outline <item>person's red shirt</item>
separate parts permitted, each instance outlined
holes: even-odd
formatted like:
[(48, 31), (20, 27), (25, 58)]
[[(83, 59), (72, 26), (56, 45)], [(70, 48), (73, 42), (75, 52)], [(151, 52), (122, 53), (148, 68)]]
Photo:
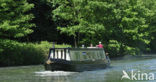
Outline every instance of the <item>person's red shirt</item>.
[(103, 46), (104, 45), (100, 44), (99, 43), (98, 48), (103, 48)]

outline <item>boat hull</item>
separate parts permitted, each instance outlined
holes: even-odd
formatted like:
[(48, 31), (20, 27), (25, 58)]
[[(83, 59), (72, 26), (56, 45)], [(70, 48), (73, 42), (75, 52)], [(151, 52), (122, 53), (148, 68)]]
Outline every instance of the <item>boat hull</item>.
[(99, 69), (103, 69), (109, 66), (110, 64), (110, 60), (103, 59), (99, 60), (95, 60), (85, 61), (69, 61), (58, 59), (50, 59), (50, 63), (45, 63), (45, 68), (46, 70), (55, 71), (59, 71), (57, 70), (64, 71), (75, 71), (79, 72), (84, 71), (89, 71)]

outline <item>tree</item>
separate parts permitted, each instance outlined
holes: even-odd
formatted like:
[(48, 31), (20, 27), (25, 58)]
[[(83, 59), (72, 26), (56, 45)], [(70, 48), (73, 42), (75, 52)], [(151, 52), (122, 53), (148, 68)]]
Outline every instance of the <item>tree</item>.
[(136, 54), (136, 52), (140, 49), (146, 47), (143, 45), (149, 44), (150, 40), (149, 39), (149, 32), (145, 30), (149, 28), (149, 25), (145, 19), (153, 15), (149, 12), (150, 10), (144, 6), (141, 0), (79, 0), (81, 1), (75, 0), (69, 0), (71, 1), (65, 0), (57, 0), (53, 2), (57, 7), (53, 12), (55, 20), (59, 19), (66, 20), (70, 21), (63, 26), (60, 25), (58, 28), (61, 32), (66, 33), (71, 36), (71, 35), (74, 36), (75, 40), (75, 44), (77, 43), (76, 40), (80, 38), (83, 43), (89, 43), (94, 42), (94, 44), (98, 42), (96, 41), (101, 41), (105, 44), (105, 48), (111, 52), (115, 51), (116, 52), (111, 54)]
[(32, 33), (34, 31), (30, 28), (35, 25), (31, 23), (29, 22), (33, 19), (33, 15), (29, 13), (29, 10), (35, 5), (31, 4), (30, 4), (26, 1), (28, 0), (0, 0), (0, 35), (1, 39), (8, 39), (22, 37), (27, 35), (28, 34)]
[(121, 54), (137, 54), (135, 53), (141, 50), (144, 50), (146, 48), (146, 44), (149, 44), (150, 40), (149, 37), (149, 33), (146, 29), (150, 28), (149, 27), (149, 24), (147, 23), (146, 18), (150, 17), (152, 14), (149, 9), (144, 6), (141, 0), (124, 0), (120, 1), (116, 0), (115, 7), (113, 10), (114, 14), (114, 18), (111, 23), (110, 23), (106, 25), (110, 25), (106, 27), (111, 27), (111, 30), (113, 30), (112, 35), (111, 33), (112, 37), (113, 35), (112, 40), (110, 40), (110, 43), (112, 43), (111, 41), (114, 40), (118, 42), (116, 45), (120, 44), (118, 51)]
[[(60, 24), (59, 23), (58, 29), (61, 30), (61, 33), (66, 33), (70, 36), (73, 36), (74, 37), (75, 45), (76, 47), (78, 43), (79, 44), (80, 44), (80, 40), (81, 36), (89, 37), (88, 38), (88, 39), (92, 38), (93, 40), (93, 37), (98, 30), (104, 30), (104, 29), (103, 25), (96, 23), (95, 25), (94, 21), (87, 21), (90, 20), (87, 16), (89, 16), (89, 14), (93, 14), (89, 12), (92, 12), (90, 8), (91, 6), (89, 2), (90, 2), (92, 1), (84, 0), (79, 0), (81, 1), (75, 0), (68, 1), (66, 0), (55, 0), (57, 1), (53, 2), (54, 5), (58, 5), (58, 7), (53, 11), (54, 17), (55, 20), (59, 20), (60, 19), (68, 21), (69, 22), (64, 25)], [(87, 41), (84, 41), (86, 40), (88, 41), (89, 40), (85, 39), (82, 38), (83, 43)]]
[(30, 28), (34, 26), (35, 25), (29, 22), (33, 19), (33, 15), (29, 13), (29, 10), (34, 6), (33, 4), (29, 4), (26, 0), (0, 0), (0, 52), (4, 51), (3, 50), (3, 46), (7, 47), (6, 46), (6, 44), (3, 44), (4, 39), (13, 39), (25, 36), (33, 32), (34, 31)]
[(149, 24), (149, 28), (146, 30), (148, 31), (150, 35), (149, 38), (151, 41), (149, 45), (148, 44), (151, 53), (152, 51), (153, 53), (156, 52), (156, 44), (155, 46), (156, 42), (156, 9), (155, 11), (156, 7), (156, 1), (154, 0), (143, 0), (145, 7), (148, 8), (153, 15), (151, 17), (147, 17), (146, 19)]

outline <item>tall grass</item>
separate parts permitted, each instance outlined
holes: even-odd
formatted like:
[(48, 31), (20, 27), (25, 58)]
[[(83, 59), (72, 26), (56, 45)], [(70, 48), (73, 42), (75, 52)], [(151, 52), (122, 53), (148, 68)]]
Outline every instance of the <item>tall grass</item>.
[[(29, 65), (40, 64), (44, 63), (45, 60), (48, 55), (49, 49), (50, 48), (52, 47), (52, 43), (45, 41), (43, 41), (39, 43), (21, 43), (16, 41), (10, 40), (0, 40), (0, 66), (7, 66), (22, 65)], [(56, 45), (55, 47), (59, 48), (64, 47), (70, 47), (70, 45), (67, 45), (64, 44), (60, 45)]]

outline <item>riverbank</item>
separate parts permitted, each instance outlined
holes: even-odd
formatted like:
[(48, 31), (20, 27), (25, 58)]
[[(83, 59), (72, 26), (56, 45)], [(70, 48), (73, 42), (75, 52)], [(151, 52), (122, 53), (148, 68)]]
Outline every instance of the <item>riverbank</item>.
[[(37, 43), (21, 43), (16, 41), (10, 40), (4, 40), (0, 42), (0, 43), (4, 45), (0, 45), (0, 49), (4, 49), (0, 52), (0, 66), (15, 66), (28, 65), (32, 65), (43, 64), (47, 57), (48, 57), (49, 49), (50, 48), (52, 47), (52, 43), (50, 42), (44, 41)], [(62, 44), (57, 44), (54, 46), (58, 48), (63, 47), (70, 47), (70, 45)]]
[(145, 59), (149, 59), (156, 58), (156, 54), (144, 54), (142, 55), (127, 55), (120, 57), (114, 57), (110, 59), (113, 60), (127, 60), (140, 59), (140, 58)]
[[(11, 40), (0, 40), (0, 49), (3, 49), (1, 50), (0, 51), (0, 67), (12, 66), (16, 66), (31, 65), (36, 65), (43, 64), (46, 60), (47, 56), (48, 58), (49, 48), (53, 47), (51, 42), (44, 41), (36, 43), (23, 43)], [(110, 58), (114, 60), (117, 59), (127, 59), (143, 57), (147, 58), (156, 57), (156, 55), (153, 55), (149, 54), (147, 55), (136, 56), (138, 55), (134, 56), (130, 55), (121, 56), (123, 55), (120, 56), (117, 56), (113, 58), (112, 58), (110, 54)], [(56, 44), (55, 47), (58, 48), (62, 48), (71, 47), (70, 45), (64, 44)]]

